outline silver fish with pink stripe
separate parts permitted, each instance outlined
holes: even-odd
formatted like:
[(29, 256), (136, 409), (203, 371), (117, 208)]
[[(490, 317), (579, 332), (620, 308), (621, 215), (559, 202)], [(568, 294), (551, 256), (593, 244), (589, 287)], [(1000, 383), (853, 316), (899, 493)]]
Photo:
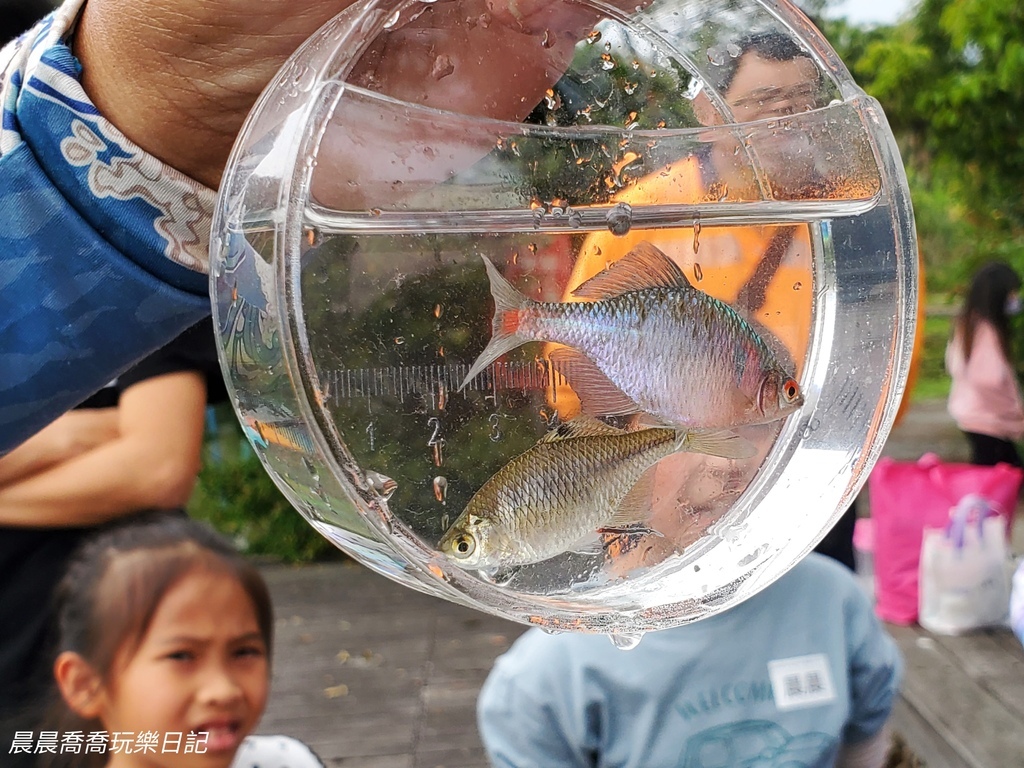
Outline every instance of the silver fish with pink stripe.
[(549, 353), (552, 363), (579, 396), (584, 413), (602, 417), (646, 413), (661, 423), (707, 430), (767, 423), (789, 416), (805, 402), (794, 375), (757, 330), (726, 303), (692, 287), (676, 263), (647, 241), (572, 292), (581, 302), (536, 302), (519, 293), (484, 256), (495, 306), (492, 337), (462, 383), (462, 389), (496, 359), (530, 340), (565, 345)]

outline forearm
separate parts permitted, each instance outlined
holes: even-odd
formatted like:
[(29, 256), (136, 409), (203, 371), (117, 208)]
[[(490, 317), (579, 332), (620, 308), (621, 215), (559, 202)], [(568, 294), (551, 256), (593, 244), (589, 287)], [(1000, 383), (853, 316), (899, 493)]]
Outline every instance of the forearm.
[(151, 449), (143, 441), (127, 438), (114, 441), (57, 466), (0, 489), (0, 524), (13, 526), (52, 527), (70, 527), (95, 525), (135, 512), (152, 508), (172, 508), (184, 505), (188, 500), (198, 468), (198, 459)]
[(7, 46), (0, 55), (0, 198), (9, 202), (0, 215), (14, 226), (0, 227), (0, 266), (5, 274), (4, 312), (0, 314), (0, 390), (5, 394), (0, 417), (0, 455), (14, 448), (147, 354), (166, 343), (209, 312), (208, 281), (204, 274), (213, 193), (162, 168), (129, 142), (93, 109), (78, 82), (79, 70), (63, 42), (81, 3), (71, 2), (61, 7), (55, 18), (34, 28), (20, 43)]
[(305, 3), (283, 0), (254, 3), (220, 0), (213, 2), (170, 2), (147, 0), (128, 4), (121, 0), (90, 0), (80, 18), (74, 50), (83, 65), (83, 86), (102, 114), (147, 152), (208, 187), (217, 187), (226, 159), (244, 119), (266, 84), (298, 46), (325, 22), (345, 8), (351, 1)]
[(0, 487), (6, 486), (71, 459), (84, 452), (116, 438), (118, 434), (118, 416), (115, 408), (83, 409), (65, 414), (0, 459)]

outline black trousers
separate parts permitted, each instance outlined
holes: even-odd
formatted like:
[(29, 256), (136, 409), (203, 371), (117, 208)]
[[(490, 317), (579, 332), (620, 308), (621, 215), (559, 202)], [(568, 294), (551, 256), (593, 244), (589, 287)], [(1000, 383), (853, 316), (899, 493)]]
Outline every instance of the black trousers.
[(1014, 443), (1004, 439), (978, 433), (964, 432), (968, 440), (971, 451), (971, 464), (983, 466), (993, 466), (1001, 462), (1018, 467), (1024, 467), (1019, 453)]
[(815, 552), (828, 556), (848, 567), (851, 571), (855, 569), (855, 560), (853, 542), (854, 531), (857, 515), (855, 501), (839, 519), (830, 531), (815, 548)]

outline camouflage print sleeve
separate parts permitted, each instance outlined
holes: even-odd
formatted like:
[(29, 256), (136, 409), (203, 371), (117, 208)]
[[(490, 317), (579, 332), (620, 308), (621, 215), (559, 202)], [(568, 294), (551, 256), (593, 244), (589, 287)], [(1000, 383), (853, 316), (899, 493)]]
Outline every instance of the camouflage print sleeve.
[(98, 113), (80, 85), (80, 67), (65, 40), (85, 0), (70, 0), (27, 33), (0, 51), (0, 298), (0, 455), (210, 312), (207, 286), (208, 242), (214, 192), (141, 151)]

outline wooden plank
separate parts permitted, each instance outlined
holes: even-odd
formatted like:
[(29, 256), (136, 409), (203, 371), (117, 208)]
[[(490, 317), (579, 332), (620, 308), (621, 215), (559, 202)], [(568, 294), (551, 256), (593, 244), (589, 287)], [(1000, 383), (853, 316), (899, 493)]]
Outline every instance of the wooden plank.
[(415, 759), (415, 768), (485, 768), (488, 764), (483, 748), (471, 749), (463, 747), (451, 747), (434, 751), (428, 750), (418, 750)]
[(394, 584), (358, 565), (331, 564), (300, 568), (264, 567), (278, 614), (272, 695), (260, 732), (288, 733), (310, 744), (329, 766), (348, 768), (437, 768), (480, 768), (487, 763), (475, 724), (475, 704), (479, 689), (495, 660), (525, 628)]
[(1000, 768), (1018, 764), (1024, 752), (1024, 732), (1021, 732), (1019, 719), (961, 668), (956, 657), (941, 644), (915, 628), (892, 626), (887, 627), (903, 651), (906, 668), (902, 695), (906, 703), (937, 732), (943, 736), (950, 747), (968, 768)]
[[(1024, 647), (1010, 629), (999, 629), (991, 633), (992, 640), (1009, 654), (1017, 659), (1024, 660)], [(1024, 523), (1019, 527), (1024, 531)]]
[(943, 735), (936, 731), (934, 727), (915, 709), (902, 698), (898, 698), (894, 706), (890, 722), (891, 729), (900, 735), (913, 753), (929, 768), (963, 768), (964, 763), (960, 755), (948, 743)]
[(369, 719), (336, 722), (331, 726), (303, 739), (319, 754), (325, 758), (383, 756), (406, 754), (414, 754), (415, 730), (415, 722), (395, 722), (383, 723), (375, 718)]
[(415, 768), (414, 757), (411, 753), (391, 755), (358, 757), (335, 758), (330, 760), (325, 760), (325, 765), (330, 768)]
[(1007, 630), (994, 630), (960, 636), (931, 636), (955, 657), (966, 674), (976, 681), (1006, 706), (1020, 721), (1024, 723), (1024, 650), (1019, 646), (1011, 651), (995, 638), (1002, 633), (1013, 635)]

